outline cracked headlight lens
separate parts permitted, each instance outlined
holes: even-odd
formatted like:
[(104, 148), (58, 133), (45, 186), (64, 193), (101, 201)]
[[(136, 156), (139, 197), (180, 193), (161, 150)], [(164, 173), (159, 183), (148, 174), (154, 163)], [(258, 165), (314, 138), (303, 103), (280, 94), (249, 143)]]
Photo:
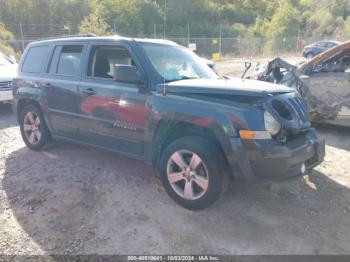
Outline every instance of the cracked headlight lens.
[(278, 134), (281, 129), (281, 124), (267, 111), (265, 111), (264, 114), (264, 118), (265, 130), (266, 130), (273, 136), (277, 134)]

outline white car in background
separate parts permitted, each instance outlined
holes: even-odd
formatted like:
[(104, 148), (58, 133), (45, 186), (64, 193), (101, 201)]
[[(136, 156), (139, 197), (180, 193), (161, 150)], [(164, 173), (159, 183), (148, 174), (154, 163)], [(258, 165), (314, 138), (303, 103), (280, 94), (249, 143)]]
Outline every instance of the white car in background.
[(0, 103), (9, 102), (11, 102), (13, 97), (12, 92), (12, 82), (17, 73), (17, 68), (18, 64), (16, 63), (11, 59), (7, 57), (0, 52)]

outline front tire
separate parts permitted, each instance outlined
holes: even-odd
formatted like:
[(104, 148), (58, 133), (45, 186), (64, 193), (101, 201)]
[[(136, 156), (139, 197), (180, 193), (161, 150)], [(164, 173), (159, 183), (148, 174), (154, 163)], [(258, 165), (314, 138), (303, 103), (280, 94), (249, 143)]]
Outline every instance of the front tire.
[(161, 179), (164, 187), (172, 199), (184, 208), (195, 210), (206, 208), (215, 202), (223, 192), (224, 174), (221, 170), (223, 165), (219, 154), (214, 145), (203, 139), (195, 137), (188, 137), (178, 139), (169, 145), (164, 151), (161, 157), (160, 166)]
[(22, 138), (26, 145), (31, 149), (36, 151), (42, 149), (46, 145), (47, 145), (50, 140), (50, 134), (45, 122), (44, 118), (40, 110), (37, 106), (31, 104), (25, 106), (22, 110), (20, 114), (20, 127)]

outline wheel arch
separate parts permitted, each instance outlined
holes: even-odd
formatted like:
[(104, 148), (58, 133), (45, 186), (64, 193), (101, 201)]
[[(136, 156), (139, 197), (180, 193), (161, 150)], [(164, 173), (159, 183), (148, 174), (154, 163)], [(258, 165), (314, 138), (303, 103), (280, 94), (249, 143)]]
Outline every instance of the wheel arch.
[(20, 119), (20, 115), (24, 107), (28, 105), (33, 105), (35, 106), (42, 111), (41, 105), (40, 105), (38, 101), (28, 98), (22, 98), (17, 101), (16, 112), (16, 116), (19, 123)]
[[(19, 124), (19, 119), (21, 111), (22, 111), (25, 106), (31, 104), (37, 106), (38, 108), (41, 112), (42, 113), (45, 120), (46, 124), (49, 124), (48, 117), (47, 118), (48, 103), (47, 98), (44, 92), (38, 88), (28, 87), (22, 87), (18, 89), (17, 88), (15, 95), (14, 103), (13, 107), (16, 114), (17, 120)], [(48, 126), (50, 130), (50, 125), (48, 125)]]
[[(209, 128), (205, 127), (201, 127), (197, 125), (183, 121), (179, 121), (169, 120), (164, 119), (159, 121), (154, 134), (152, 146), (152, 164), (155, 166), (159, 166), (159, 162), (162, 154), (167, 146), (171, 143), (177, 139), (187, 137), (193, 136), (200, 137), (206, 140), (215, 147), (216, 151), (220, 153), (220, 157), (226, 166), (230, 168), (218, 135), (214, 131)], [(228, 173), (231, 174), (230, 169)]]

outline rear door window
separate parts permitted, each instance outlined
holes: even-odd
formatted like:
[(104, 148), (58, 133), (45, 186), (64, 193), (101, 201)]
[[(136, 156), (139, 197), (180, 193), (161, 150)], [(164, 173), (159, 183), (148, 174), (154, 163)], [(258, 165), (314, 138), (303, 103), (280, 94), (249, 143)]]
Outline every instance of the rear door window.
[(81, 63), (82, 48), (84, 48), (80, 45), (73, 45), (69, 46), (62, 46), (62, 47), (58, 61), (57, 68), (55, 73), (59, 75), (70, 76), (78, 76), (80, 72)]
[(41, 46), (34, 46), (29, 49), (23, 63), (22, 68), (22, 72), (33, 73), (40, 73), (47, 58), (49, 47), (48, 45), (43, 45)]

